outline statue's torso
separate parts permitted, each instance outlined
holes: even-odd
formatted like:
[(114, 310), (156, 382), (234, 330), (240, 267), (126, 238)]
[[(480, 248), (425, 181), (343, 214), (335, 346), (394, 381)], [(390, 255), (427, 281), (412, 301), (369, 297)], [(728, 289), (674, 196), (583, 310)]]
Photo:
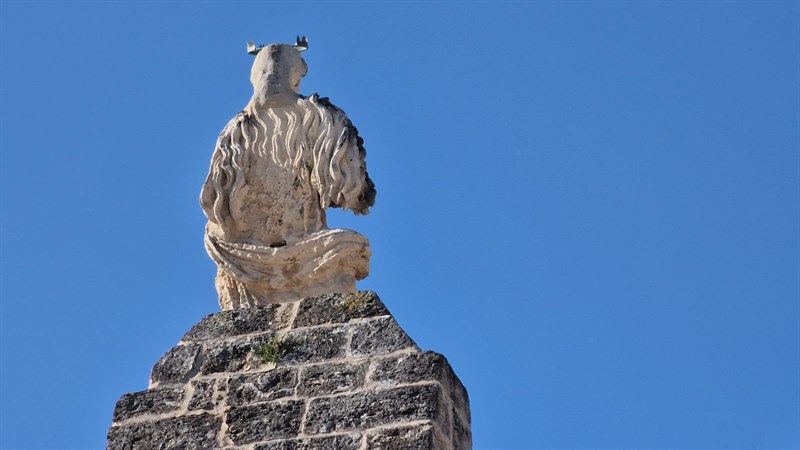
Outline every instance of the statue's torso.
[(295, 104), (250, 112), (250, 119), (243, 126), (248, 139), (243, 139), (242, 172), (243, 182), (230, 192), (229, 202), (231, 217), (235, 225), (234, 229), (226, 230), (226, 234), (233, 240), (271, 246), (291, 245), (309, 234), (326, 228), (325, 211), (321, 206), (318, 193), (311, 183), (312, 158), (309, 153), (317, 136), (312, 133), (317, 130), (300, 126), (306, 113), (305, 104), (309, 100), (301, 99)]
[(326, 227), (325, 212), (319, 205), (318, 195), (310, 184), (308, 176), (303, 177), (276, 165), (268, 158), (251, 155), (249, 167), (245, 168), (245, 184), (230, 196), (230, 213), (237, 229), (230, 232), (235, 241), (258, 243), (270, 246), (277, 246), (295, 243), (305, 236)]

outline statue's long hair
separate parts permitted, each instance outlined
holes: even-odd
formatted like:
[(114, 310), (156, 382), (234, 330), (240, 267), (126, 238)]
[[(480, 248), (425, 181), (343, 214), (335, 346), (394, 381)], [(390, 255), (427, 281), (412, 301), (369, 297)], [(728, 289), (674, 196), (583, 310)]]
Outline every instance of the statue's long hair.
[[(352, 210), (357, 214), (366, 214), (374, 202), (375, 193), (374, 185), (367, 175), (364, 159), (366, 154), (357, 130), (343, 112), (328, 101), (315, 94), (308, 98), (299, 96), (295, 104), (282, 108), (268, 108), (257, 114), (246, 109), (233, 118), (219, 136), (207, 179), (201, 194), (201, 203), (210, 221), (230, 230), (230, 200), (245, 183), (245, 171), (249, 166), (249, 158), (269, 158), (276, 166), (292, 172), (303, 182), (309, 181), (318, 194), (320, 209), (333, 206)], [(279, 134), (272, 130), (283, 130)]]

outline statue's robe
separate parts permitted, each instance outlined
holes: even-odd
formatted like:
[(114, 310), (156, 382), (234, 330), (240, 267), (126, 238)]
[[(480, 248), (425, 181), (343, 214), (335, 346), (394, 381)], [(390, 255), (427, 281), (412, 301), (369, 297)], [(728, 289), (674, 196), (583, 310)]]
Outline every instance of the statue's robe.
[(220, 135), (212, 158), (210, 172), (201, 192), (201, 204), (208, 219), (205, 242), (207, 250), (219, 268), (216, 282), (222, 310), (298, 299), (330, 292), (354, 292), (356, 280), (368, 276), (370, 253), (368, 239), (352, 230), (327, 229), (325, 207), (340, 207), (363, 215), (374, 202), (375, 188), (366, 171), (365, 151), (357, 131), (345, 114), (325, 99), (312, 94), (310, 98), (301, 96), (282, 106), (263, 108), (248, 107), (231, 120)]

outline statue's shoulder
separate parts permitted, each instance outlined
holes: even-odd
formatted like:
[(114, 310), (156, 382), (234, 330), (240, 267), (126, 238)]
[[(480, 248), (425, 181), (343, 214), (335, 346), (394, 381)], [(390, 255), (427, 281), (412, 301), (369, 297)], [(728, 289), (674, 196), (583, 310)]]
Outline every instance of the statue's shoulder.
[(314, 93), (305, 99), (307, 101), (335, 115), (342, 115), (346, 116), (344, 111), (333, 104), (328, 97), (320, 97), (318, 93)]
[(251, 119), (251, 115), (245, 110), (241, 110), (227, 123), (220, 133), (220, 138), (230, 134), (232, 130), (244, 122), (249, 122)]
[(303, 99), (304, 101), (308, 101), (329, 114), (340, 119), (349, 136), (355, 137), (359, 150), (365, 154), (365, 151), (363, 147), (363, 140), (358, 130), (344, 111), (333, 104), (328, 97), (321, 97), (316, 92), (310, 96)]
[[(341, 118), (346, 128), (348, 128), (353, 135), (358, 136), (358, 130), (352, 123), (347, 114), (341, 109), (333, 104), (328, 97), (320, 97), (318, 93), (315, 93), (305, 99), (306, 101), (310, 102), (322, 110), (335, 117)], [(361, 138), (358, 137), (360, 146)]]

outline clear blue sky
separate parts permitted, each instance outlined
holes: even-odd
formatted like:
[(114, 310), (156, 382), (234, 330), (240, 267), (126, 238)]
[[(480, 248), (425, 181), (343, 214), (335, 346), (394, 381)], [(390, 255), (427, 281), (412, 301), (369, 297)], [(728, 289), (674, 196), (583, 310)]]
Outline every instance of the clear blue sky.
[(445, 353), (471, 394), (475, 450), (556, 448), (797, 449), (800, 445), (800, 2), (473, 2), (347, 3), (0, 1), (0, 449), (102, 449), (115, 401), (124, 393), (145, 389), (151, 367), (200, 317), (218, 310), (213, 283), (215, 268), (201, 245), (205, 220), (197, 201), (217, 134), (251, 95), (245, 41), (292, 42), (296, 34), (308, 34), (311, 49), (304, 54), (310, 69), (301, 92), (325, 95), (348, 113), (366, 141), (370, 174), (379, 188), (376, 207), (367, 218), (331, 213), (331, 224), (359, 230), (373, 242), (372, 274), (359, 287), (376, 291), (420, 347)]

